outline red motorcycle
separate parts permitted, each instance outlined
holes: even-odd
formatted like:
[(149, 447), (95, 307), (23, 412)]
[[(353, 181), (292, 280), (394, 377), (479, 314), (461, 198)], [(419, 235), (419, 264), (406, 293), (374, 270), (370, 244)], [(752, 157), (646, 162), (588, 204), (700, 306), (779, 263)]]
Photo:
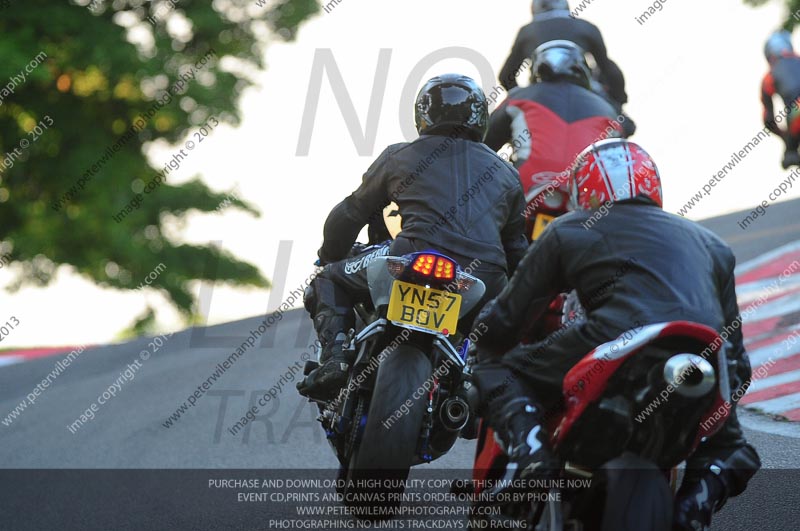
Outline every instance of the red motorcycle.
[(513, 477), (513, 470), (486, 423), (480, 425), (472, 485), (474, 506), (492, 506), (496, 510), (474, 512), (493, 514), (471, 522), (472, 529), (524, 529), (540, 531), (583, 530), (624, 531), (671, 530), (673, 495), (669, 481), (675, 478), (677, 466), (695, 451), (702, 438), (711, 436), (723, 425), (724, 419), (713, 420), (714, 413), (730, 395), (727, 358), (723, 341), (713, 329), (697, 323), (680, 321), (642, 326), (598, 347), (583, 358), (567, 375), (563, 384), (563, 406), (547, 413), (545, 424), (552, 436), (552, 446), (562, 465), (558, 479), (542, 482), (519, 493), (507, 480)]

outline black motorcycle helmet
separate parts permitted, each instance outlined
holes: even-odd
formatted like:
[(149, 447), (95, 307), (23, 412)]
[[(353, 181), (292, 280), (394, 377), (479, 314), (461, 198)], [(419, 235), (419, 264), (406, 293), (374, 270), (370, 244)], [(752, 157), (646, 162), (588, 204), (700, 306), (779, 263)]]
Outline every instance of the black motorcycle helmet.
[(532, 56), (532, 82), (563, 80), (569, 81), (590, 90), (592, 79), (591, 71), (586, 61), (584, 51), (575, 43), (565, 40), (555, 40), (544, 43), (535, 50)]
[(568, 0), (533, 0), (531, 10), (534, 15), (543, 13), (548, 11), (559, 10), (569, 10)]
[(472, 78), (457, 74), (445, 74), (431, 79), (423, 86), (417, 97), (415, 107), (415, 121), (418, 134), (461, 137), (479, 142), (483, 140), (488, 130), (488, 122), (489, 116), (487, 99), (482, 89)]

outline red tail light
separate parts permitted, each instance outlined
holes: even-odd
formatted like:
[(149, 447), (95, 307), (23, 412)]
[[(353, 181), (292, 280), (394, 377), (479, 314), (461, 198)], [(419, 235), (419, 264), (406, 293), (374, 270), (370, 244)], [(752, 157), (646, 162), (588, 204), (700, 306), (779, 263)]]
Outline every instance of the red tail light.
[(414, 262), (412, 268), (414, 271), (424, 276), (433, 277), (440, 280), (453, 280), (455, 277), (455, 264), (451, 261), (444, 258), (433, 255), (424, 254), (417, 257)]

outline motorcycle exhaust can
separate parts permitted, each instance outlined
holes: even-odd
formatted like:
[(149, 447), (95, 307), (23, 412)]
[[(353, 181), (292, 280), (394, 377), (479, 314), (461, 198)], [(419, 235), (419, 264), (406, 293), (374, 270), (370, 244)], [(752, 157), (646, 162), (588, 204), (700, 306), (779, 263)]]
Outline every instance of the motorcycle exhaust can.
[(663, 376), (666, 383), (674, 388), (677, 393), (686, 397), (697, 398), (705, 395), (713, 389), (717, 380), (713, 366), (706, 359), (694, 354), (679, 354), (670, 358), (664, 365)]
[(440, 410), (440, 416), (443, 426), (449, 431), (460, 431), (465, 427), (469, 419), (469, 406), (467, 402), (459, 396), (446, 399)]

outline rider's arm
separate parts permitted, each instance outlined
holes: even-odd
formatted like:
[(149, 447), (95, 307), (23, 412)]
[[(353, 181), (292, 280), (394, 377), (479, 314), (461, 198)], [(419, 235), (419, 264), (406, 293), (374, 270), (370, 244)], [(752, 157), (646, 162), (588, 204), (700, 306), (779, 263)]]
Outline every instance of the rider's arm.
[(620, 106), (627, 103), (627, 95), (625, 91), (625, 82), (623, 74), (619, 66), (608, 58), (607, 51), (601, 31), (595, 26), (587, 22), (586, 23), (590, 37), (591, 49), (587, 51), (591, 53), (602, 75), (602, 80), (608, 89), (609, 96)]
[(773, 97), (775, 93), (774, 80), (772, 74), (768, 73), (764, 78), (762, 82), (762, 94), (761, 98), (764, 109), (763, 118), (765, 126), (773, 133), (782, 137), (782, 133), (775, 120), (773, 102)]
[(507, 100), (491, 114), (489, 125), (488, 132), (484, 141), (486, 145), (494, 151), (498, 151), (507, 143), (511, 140), (511, 129), (512, 121), (511, 116), (507, 111)]
[(332, 209), (324, 225), (324, 242), (318, 253), (322, 263), (330, 263), (344, 259), (352, 247), (360, 231), (377, 212), (382, 212), (383, 208), (389, 204), (387, 188), (387, 181), (390, 174), (391, 157), (389, 148), (381, 154), (364, 175), (361, 186), (352, 194)]
[(519, 70), (527, 58), (524, 47), (523, 29), (519, 33), (516, 38), (509, 56), (501, 70), (499, 76), (499, 82), (505, 89), (509, 91), (518, 86), (517, 77)]
[(528, 243), (525, 233), (525, 217), (524, 219), (525, 201), (522, 187), (518, 180), (518, 186), (512, 189), (506, 194), (507, 202), (510, 207), (509, 216), (507, 221), (501, 232), (501, 238), (505, 251), (509, 277), (514, 274), (528, 247)]
[(483, 308), (475, 322), (474, 328), (483, 332), (479, 340), (480, 348), (494, 354), (502, 354), (517, 344), (525, 334), (528, 325), (542, 316), (555, 296), (560, 292), (564, 283), (562, 277), (563, 268), (560, 262), (559, 242), (557, 232), (553, 227), (548, 227), (539, 239), (529, 247), (510, 282), (500, 294)]
[(606, 67), (602, 69), (605, 82), (608, 87), (609, 96), (614, 100), (615, 104), (620, 107), (629, 101), (625, 88), (625, 81), (623, 73), (617, 64), (609, 58)]

